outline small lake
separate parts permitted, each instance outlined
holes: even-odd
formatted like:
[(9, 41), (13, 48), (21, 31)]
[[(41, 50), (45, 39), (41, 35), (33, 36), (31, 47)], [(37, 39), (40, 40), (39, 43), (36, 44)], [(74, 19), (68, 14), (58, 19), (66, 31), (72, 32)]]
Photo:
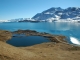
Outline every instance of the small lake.
[(22, 47), (29, 46), (42, 43), (50, 42), (50, 40), (41, 36), (25, 36), (21, 35), (23, 36), (19, 35), (21, 36), (12, 37), (12, 39), (8, 40), (7, 43), (14, 46), (18, 47)]

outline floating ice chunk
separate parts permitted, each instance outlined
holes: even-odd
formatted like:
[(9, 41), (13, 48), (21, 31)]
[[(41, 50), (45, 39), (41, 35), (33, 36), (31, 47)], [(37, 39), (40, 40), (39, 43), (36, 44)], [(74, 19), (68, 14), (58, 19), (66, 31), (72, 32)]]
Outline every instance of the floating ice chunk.
[(74, 37), (70, 37), (70, 41), (74, 44), (80, 45), (80, 41), (76, 38)]

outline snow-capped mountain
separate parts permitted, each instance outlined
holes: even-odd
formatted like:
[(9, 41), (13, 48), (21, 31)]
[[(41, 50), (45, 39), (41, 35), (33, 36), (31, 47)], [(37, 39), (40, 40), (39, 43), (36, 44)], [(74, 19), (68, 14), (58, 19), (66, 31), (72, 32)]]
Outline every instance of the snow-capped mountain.
[(46, 10), (41, 13), (37, 13), (36, 15), (32, 17), (32, 19), (39, 20), (53, 20), (66, 19), (76, 19), (74, 20), (79, 19), (80, 19), (80, 8), (78, 7), (69, 7), (65, 9), (63, 9), (59, 7), (56, 8), (54, 7), (51, 8)]
[(0, 20), (0, 23), (7, 22), (11, 22), (8, 20)]
[(16, 18), (18, 19), (14, 19), (6, 20), (0, 20), (0, 23), (9, 22), (39, 22), (39, 21), (29, 18)]
[(0, 23), (5, 22), (42, 22), (40, 21), (45, 22), (46, 21), (51, 22), (55, 21), (60, 22), (80, 22), (80, 7), (69, 7), (65, 9), (63, 9), (60, 7), (53, 7), (51, 8), (46, 10), (40, 13), (38, 13), (34, 16), (31, 18), (20, 18), (8, 20), (0, 20)]

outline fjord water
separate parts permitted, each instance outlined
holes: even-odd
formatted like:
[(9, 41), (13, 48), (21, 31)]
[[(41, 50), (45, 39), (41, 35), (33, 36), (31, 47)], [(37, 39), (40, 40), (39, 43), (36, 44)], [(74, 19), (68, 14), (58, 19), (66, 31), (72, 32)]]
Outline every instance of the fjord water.
[(39, 32), (46, 32), (52, 34), (65, 35), (68, 39), (66, 40), (70, 43), (73, 43), (70, 41), (70, 37), (73, 37), (78, 39), (79, 42), (80, 40), (80, 23), (72, 22), (50, 22), (52, 23), (48, 22), (40, 22), (36, 23), (24, 22), (16, 22), (12, 23), (0, 23), (0, 29), (12, 31), (15, 31), (20, 29), (24, 30), (27, 29), (31, 30), (35, 30)]

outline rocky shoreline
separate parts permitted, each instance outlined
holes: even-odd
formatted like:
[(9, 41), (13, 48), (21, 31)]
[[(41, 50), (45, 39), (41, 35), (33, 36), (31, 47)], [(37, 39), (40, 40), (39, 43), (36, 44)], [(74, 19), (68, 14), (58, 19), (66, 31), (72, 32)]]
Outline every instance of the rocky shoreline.
[[(45, 33), (38, 32), (33, 30), (20, 30), (12, 32), (7, 31), (3, 30), (0, 30), (0, 60), (80, 60), (80, 47), (71, 45), (67, 43), (65, 39), (67, 38), (64, 36), (58, 35), (54, 35), (47, 33), (43, 32)], [(13, 37), (17, 37), (12, 35), (14, 34), (25, 34), (27, 36), (33, 36), (31, 35), (36, 36), (42, 36), (47, 38), (51, 40), (53, 42), (44, 43), (31, 46), (23, 47), (16, 47), (8, 44), (5, 42)]]
[(25, 34), (27, 36), (42, 36), (47, 38), (52, 42), (56, 42), (57, 43), (62, 42), (63, 43), (67, 43), (66, 39), (65, 41), (66, 37), (65, 36), (59, 35), (54, 35), (44, 32), (38, 32), (34, 30), (20, 30), (12, 32), (14, 34)]

